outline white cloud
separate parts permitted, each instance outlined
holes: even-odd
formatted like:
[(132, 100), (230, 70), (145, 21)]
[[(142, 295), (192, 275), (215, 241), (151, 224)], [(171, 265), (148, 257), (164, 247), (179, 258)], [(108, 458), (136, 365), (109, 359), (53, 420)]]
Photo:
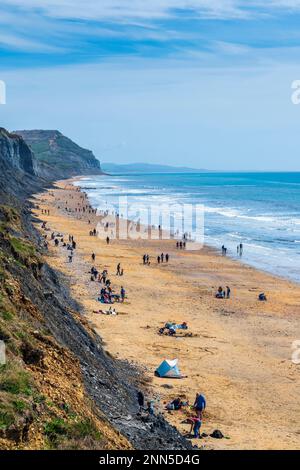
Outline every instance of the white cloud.
[(66, 18), (98, 20), (112, 19), (115, 20), (138, 19), (155, 19), (171, 17), (174, 15), (173, 10), (177, 9), (182, 10), (192, 9), (197, 14), (204, 17), (227, 18), (245, 17), (249, 14), (243, 7), (241, 0), (133, 0), (87, 0), (84, 2), (80, 0), (26, 0), (26, 7), (23, 0), (2, 0), (2, 5), (15, 6), (28, 10), (40, 9), (43, 13), (49, 16), (59, 18)]
[(0, 46), (3, 45), (7, 46), (12, 49), (26, 51), (47, 53), (52, 52), (62, 52), (62, 48), (58, 48), (44, 44), (39, 41), (36, 42), (16, 35), (10, 34), (0, 34)]
[[(2, 0), (1, 6), (11, 7), (15, 7), (19, 8), (25, 12), (39, 12), (46, 16), (54, 18), (67, 18), (71, 19), (127, 21), (142, 20), (150, 20), (175, 17), (180, 15), (180, 10), (191, 10), (196, 15), (203, 18), (221, 18), (225, 19), (240, 18), (247, 18), (259, 15), (264, 11), (270, 12), (275, 9), (294, 10), (300, 10), (300, 0), (88, 0), (84, 1), (80, 0), (26, 0), (26, 4), (23, 0)], [(174, 12), (179, 9), (179, 13)]]

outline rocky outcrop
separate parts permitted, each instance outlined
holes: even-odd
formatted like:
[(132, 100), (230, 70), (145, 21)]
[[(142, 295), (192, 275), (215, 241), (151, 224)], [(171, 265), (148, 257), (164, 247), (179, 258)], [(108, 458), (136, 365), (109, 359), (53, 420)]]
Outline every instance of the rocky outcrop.
[(36, 161), (33, 153), (22, 137), (16, 135), (9, 132), (3, 128), (0, 128), (0, 182), (1, 200), (3, 201), (8, 199), (13, 196), (18, 196), (19, 199), (29, 195), (31, 191), (34, 192), (40, 185), (36, 176)]
[(0, 128), (0, 153), (1, 159), (5, 161), (8, 165), (12, 167), (27, 173), (31, 175), (35, 175), (35, 161), (34, 156), (32, 152), (22, 137), (8, 132), (4, 128)]
[(36, 171), (39, 176), (45, 179), (53, 181), (59, 179), (67, 178), (78, 175), (91, 174), (102, 174), (100, 162), (91, 151), (81, 147), (65, 136), (57, 130), (22, 130), (14, 132), (23, 138), (33, 151), (36, 158)]

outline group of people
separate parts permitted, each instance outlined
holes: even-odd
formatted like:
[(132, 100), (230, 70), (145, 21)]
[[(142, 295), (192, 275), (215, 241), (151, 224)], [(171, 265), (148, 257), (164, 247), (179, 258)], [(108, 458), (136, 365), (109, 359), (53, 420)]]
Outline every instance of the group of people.
[(176, 334), (176, 330), (187, 330), (188, 328), (188, 326), (186, 322), (183, 322), (179, 324), (174, 323), (170, 322), (167, 322), (163, 327), (159, 329), (159, 334), (165, 334), (166, 331), (168, 336), (173, 336)]
[(177, 241), (176, 244), (176, 248), (179, 249), (185, 249), (186, 247), (186, 241), (184, 240), (182, 241)]
[(150, 259), (149, 254), (144, 254), (143, 257), (143, 264), (146, 265), (150, 265)]
[[(193, 406), (191, 408), (195, 413), (195, 415), (187, 418), (187, 423), (191, 424), (191, 428), (190, 433), (193, 438), (201, 438), (201, 429), (203, 417), (204, 410), (206, 409), (206, 399), (204, 395), (200, 393), (197, 393), (194, 402)], [(144, 395), (142, 391), (137, 391), (137, 398), (139, 409), (139, 414), (146, 412), (150, 416), (155, 414), (154, 403), (152, 400), (147, 401), (147, 405), (145, 408), (145, 399)], [(189, 406), (189, 402), (178, 397), (169, 402), (164, 408), (169, 411), (176, 411), (180, 410), (184, 407)]]
[(201, 438), (201, 429), (203, 417), (204, 410), (206, 409), (206, 399), (204, 395), (200, 393), (197, 393), (195, 399), (194, 403), (193, 408), (196, 412), (196, 415), (192, 417), (188, 418), (188, 422), (191, 424), (191, 428), (190, 433), (191, 435), (193, 432), (193, 437), (196, 438)]
[[(50, 237), (53, 242), (54, 242), (54, 247), (58, 247), (60, 243), (62, 247), (67, 249), (67, 258), (69, 263), (73, 263), (73, 258), (77, 245), (73, 235), (69, 235), (68, 239), (68, 243), (67, 241), (65, 241), (63, 234), (59, 233), (52, 232)], [(46, 227), (46, 222), (43, 222), (42, 227), (42, 228), (46, 230), (51, 230), (47, 228)], [(47, 235), (44, 235), (45, 239), (47, 238)]]
[(149, 416), (153, 416), (155, 413), (154, 406), (154, 402), (151, 400), (147, 401), (147, 405), (145, 408), (145, 399), (144, 395), (142, 391), (138, 391), (137, 394), (137, 399), (139, 407), (139, 413), (140, 415), (143, 411), (144, 412), (148, 413)]
[[(197, 393), (194, 402), (193, 406), (191, 406), (191, 410), (195, 411), (195, 415), (187, 418), (186, 422), (191, 424), (190, 435), (194, 438), (201, 438), (201, 429), (203, 418), (203, 414), (206, 407), (206, 399), (204, 395), (200, 393)], [(175, 411), (181, 410), (184, 406), (185, 407), (189, 406), (189, 402), (185, 400), (182, 400), (179, 396), (167, 404), (165, 407), (166, 410), (170, 411), (174, 410)]]
[(169, 255), (168, 253), (164, 255), (164, 253), (161, 253), (161, 255), (158, 255), (157, 258), (157, 263), (159, 264), (164, 262), (164, 260), (167, 264), (169, 261)]
[(231, 295), (231, 290), (229, 286), (226, 286), (226, 290), (225, 291), (221, 285), (218, 289), (217, 293), (216, 293), (215, 297), (219, 299), (230, 299)]
[(111, 284), (109, 280), (105, 280), (105, 285), (101, 288), (100, 293), (98, 300), (102, 303), (108, 304), (112, 304), (116, 302), (124, 302), (126, 294), (126, 292), (123, 286), (121, 286), (120, 290), (120, 294), (118, 294), (114, 293), (111, 287)]
[[(243, 243), (241, 243), (237, 245), (237, 255), (241, 257), (243, 256), (243, 254), (244, 248)], [(225, 256), (227, 255), (228, 250), (226, 246), (224, 245), (222, 245), (222, 255)]]
[[(165, 253), (161, 253), (161, 254), (157, 256), (157, 262), (158, 264), (166, 262), (167, 263), (169, 262), (169, 258), (170, 258), (168, 253), (164, 254)], [(143, 261), (143, 265), (150, 265), (150, 259), (149, 254), (144, 254), (142, 258)]]
[[(100, 273), (95, 266), (92, 266), (91, 271), (90, 269), (91, 275), (91, 281), (96, 281), (103, 285), (102, 286), (98, 299), (101, 303), (110, 304), (117, 302), (124, 302), (126, 293), (124, 288), (122, 285), (120, 289), (120, 294), (115, 294), (112, 289), (110, 280), (108, 277), (108, 272), (106, 268)], [(121, 268), (121, 264), (118, 262), (116, 274), (118, 276), (123, 276), (124, 272), (123, 268)], [(91, 257), (94, 262), (96, 258), (95, 253), (92, 253)]]

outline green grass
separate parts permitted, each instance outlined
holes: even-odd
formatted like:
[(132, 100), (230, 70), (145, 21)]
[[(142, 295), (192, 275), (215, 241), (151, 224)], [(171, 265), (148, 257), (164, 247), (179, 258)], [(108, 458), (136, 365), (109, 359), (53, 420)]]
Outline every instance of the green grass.
[(12, 320), (14, 316), (10, 311), (1, 310), (1, 306), (0, 308), (0, 315), (2, 316), (3, 320), (8, 321)]
[(48, 438), (52, 446), (56, 446), (63, 441), (69, 440), (73, 440), (80, 441), (86, 438), (92, 439), (94, 441), (102, 441), (102, 435), (97, 429), (95, 425), (92, 421), (88, 419), (78, 420), (74, 422), (69, 422), (61, 418), (56, 417), (47, 422), (44, 427), (44, 433)]
[(19, 395), (30, 396), (32, 393), (31, 383), (29, 374), (24, 370), (15, 362), (10, 361), (6, 364), (0, 367), (0, 390), (7, 392), (14, 395)]
[(8, 411), (9, 410), (2, 409), (3, 404), (0, 404), (0, 430), (4, 430), (5, 429), (9, 426), (14, 423), (15, 419), (15, 418), (12, 412)]
[(20, 413), (24, 411), (27, 407), (27, 405), (23, 400), (19, 399), (13, 401), (13, 405), (15, 410)]
[(11, 425), (17, 422), (19, 417), (24, 415), (25, 412), (30, 409), (30, 402), (14, 396), (6, 392), (0, 391), (0, 430), (4, 430)]
[(53, 443), (57, 442), (59, 436), (62, 436), (67, 434), (67, 425), (65, 421), (63, 419), (59, 418), (53, 418), (53, 419), (47, 422), (44, 427), (44, 432), (51, 442)]
[(15, 253), (16, 253), (22, 258), (34, 257), (36, 253), (35, 248), (30, 243), (26, 242), (23, 240), (15, 237), (11, 237), (10, 239), (10, 243)]
[(86, 420), (81, 420), (73, 423), (69, 425), (68, 433), (68, 437), (70, 438), (77, 439), (82, 439), (86, 437), (89, 437), (95, 440), (99, 440), (101, 439), (101, 435), (92, 421), (88, 419), (84, 419)]

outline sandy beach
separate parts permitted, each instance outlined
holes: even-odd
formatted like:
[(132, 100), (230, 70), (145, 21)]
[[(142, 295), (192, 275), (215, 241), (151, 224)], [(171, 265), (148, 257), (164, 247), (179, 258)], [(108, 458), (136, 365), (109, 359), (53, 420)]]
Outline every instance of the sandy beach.
[[(207, 400), (207, 409), (204, 414), (202, 432), (209, 434), (217, 428), (227, 437), (219, 440), (209, 437), (192, 442), (208, 449), (300, 449), (300, 366), (292, 363), (292, 342), (300, 338), (300, 285), (258, 271), (235, 260), (222, 256), (207, 247), (199, 251), (177, 250), (175, 241), (111, 240), (109, 246), (104, 239), (88, 235), (98, 222), (95, 214), (75, 212), (86, 201), (69, 180), (56, 183), (55, 189), (35, 196), (34, 202), (38, 207), (32, 211), (51, 230), (46, 232), (36, 223), (42, 234), (46, 234), (49, 244), (47, 260), (50, 265), (68, 276), (72, 295), (82, 305), (84, 314), (104, 341), (105, 348), (113, 357), (127, 359), (142, 368), (146, 374), (149, 397), (155, 399), (155, 409), (164, 413), (169, 422), (177, 426), (182, 433), (188, 433), (190, 425), (181, 423), (192, 410), (164, 412), (164, 404), (179, 396), (193, 403), (196, 392), (204, 393)], [(101, 284), (91, 281), (90, 269), (94, 265), (100, 271), (107, 269), (113, 288), (118, 292), (124, 286), (127, 298), (123, 304), (115, 304), (118, 316), (102, 315), (94, 312), (108, 307), (97, 301)], [(181, 373), (187, 377), (179, 380), (163, 379), (154, 376), (154, 372), (164, 358), (178, 358)], [(157, 330), (168, 321), (188, 322), (190, 337), (160, 336)], [(72, 263), (68, 262), (67, 251), (60, 243), (57, 248), (49, 238), (52, 231), (62, 233), (67, 242), (69, 234), (73, 235), (77, 245)], [(231, 286), (231, 298), (222, 300), (214, 298), (218, 287)], [(156, 257), (162, 252), (170, 254), (169, 263), (157, 264)], [(142, 255), (149, 252), (151, 262), (150, 266), (143, 265)], [(123, 277), (115, 276), (118, 262), (125, 271)], [(268, 301), (260, 303), (257, 299), (260, 292), (266, 293)], [(93, 251), (97, 257), (94, 263), (91, 258)], [(65, 201), (71, 212), (65, 211)], [(49, 209), (49, 215), (41, 212)]]

